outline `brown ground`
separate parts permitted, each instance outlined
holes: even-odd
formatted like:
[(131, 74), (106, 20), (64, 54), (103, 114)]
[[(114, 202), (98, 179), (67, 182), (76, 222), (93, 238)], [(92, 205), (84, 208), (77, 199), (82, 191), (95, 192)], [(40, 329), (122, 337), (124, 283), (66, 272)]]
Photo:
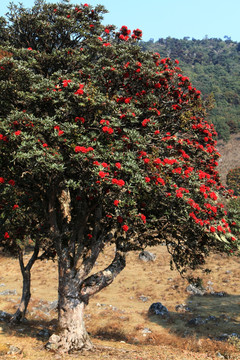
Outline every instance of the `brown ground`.
[[(48, 329), (53, 332), (56, 325), (56, 311), (51, 311), (46, 315), (38, 306), (57, 299), (57, 264), (47, 261), (35, 263), (32, 273), (32, 297), (29, 307), (28, 322), (17, 326), (11, 326), (5, 322), (0, 322), (0, 359), (7, 359), (47, 360), (54, 359), (85, 359), (138, 360), (142, 359), (157, 360), (219, 359), (221, 355), (228, 359), (240, 359), (240, 340), (231, 345), (228, 341), (219, 341), (213, 340), (223, 334), (240, 333), (240, 295), (239, 258), (214, 255), (209, 260), (209, 266), (213, 272), (203, 276), (205, 287), (212, 286), (208, 290), (208, 295), (200, 296), (191, 296), (186, 292), (187, 282), (175, 271), (170, 271), (168, 266), (169, 258), (164, 245), (150, 250), (157, 255), (156, 261), (147, 263), (140, 261), (137, 253), (128, 254), (128, 264), (126, 268), (118, 277), (113, 284), (94, 297), (86, 309), (86, 325), (96, 348), (95, 352), (69, 355), (63, 357), (46, 351), (43, 345), (47, 341), (36, 334), (42, 329)], [(0, 292), (9, 289), (17, 289), (17, 295), (0, 296), (0, 309), (10, 313), (14, 312), (19, 301), (21, 290), (21, 279), (17, 260), (0, 256), (0, 284), (6, 284), (0, 287)], [(170, 312), (169, 318), (161, 319), (156, 316), (148, 317), (147, 313), (150, 305), (159, 301), (167, 307)], [(211, 315), (217, 318), (198, 326), (191, 326), (186, 323), (199, 314), (204, 320)], [(112, 249), (108, 248), (98, 262), (98, 268), (102, 268), (111, 259)], [(191, 312), (182, 313), (176, 312), (175, 305), (184, 303), (191, 307)], [(21, 348), (21, 354), (13, 355), (7, 355), (10, 344)], [(222, 297), (210, 295), (211, 290), (218, 292), (224, 292), (228, 295)], [(143, 295), (148, 298), (146, 302), (139, 299)], [(151, 333), (143, 334), (145, 328), (150, 329)]]

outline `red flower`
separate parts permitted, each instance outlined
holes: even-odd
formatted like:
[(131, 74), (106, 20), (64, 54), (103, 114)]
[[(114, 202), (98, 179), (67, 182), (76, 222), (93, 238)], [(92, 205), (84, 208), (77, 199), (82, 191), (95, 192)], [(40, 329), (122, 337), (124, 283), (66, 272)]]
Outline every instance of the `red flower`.
[(105, 168), (107, 168), (109, 165), (107, 163), (104, 162), (100, 164)]
[(11, 179), (11, 180), (8, 181), (8, 183), (12, 186), (16, 185), (15, 184), (15, 181)]
[(112, 184), (115, 184), (121, 187), (125, 185), (125, 181), (121, 179), (120, 180), (113, 178), (112, 180)]
[(146, 223), (146, 216), (144, 214), (140, 214), (140, 216), (143, 222)]
[(19, 130), (13, 133), (17, 136), (21, 134), (21, 131)]
[(151, 179), (149, 177), (145, 177), (145, 181), (146, 183), (150, 182)]
[(80, 152), (85, 153), (90, 152), (88, 151), (92, 151), (95, 150), (91, 147), (85, 148), (87, 147), (80, 146), (76, 146), (75, 148), (75, 152), (78, 153)]
[(87, 234), (88, 238), (91, 239), (92, 238), (92, 234)]
[(116, 164), (115, 162), (115, 166), (119, 169), (121, 169), (121, 165), (118, 161)]
[(164, 186), (165, 184), (165, 182), (162, 178), (158, 177), (157, 179), (157, 183), (159, 183)]
[(9, 239), (10, 237), (8, 233), (9, 232), (5, 232), (4, 237), (4, 239)]
[(19, 209), (19, 205), (15, 204), (14, 206), (13, 204), (13, 210), (17, 209), (18, 207)]
[(123, 225), (122, 227), (123, 231), (127, 232), (129, 228), (127, 225)]
[(71, 82), (71, 80), (63, 80), (63, 87), (67, 87), (69, 85), (67, 84)]
[(83, 95), (84, 91), (83, 90), (79, 88), (74, 94), (77, 95)]
[(75, 122), (79, 121), (83, 123), (85, 122), (85, 118), (83, 117), (75, 117)]
[(142, 122), (142, 126), (145, 127), (146, 127), (148, 122), (150, 122), (150, 119), (144, 119)]
[(117, 206), (118, 206), (119, 202), (119, 200), (114, 200), (114, 205)]
[(118, 216), (117, 219), (118, 222), (121, 223), (123, 222), (123, 218), (120, 216)]
[(176, 190), (176, 197), (181, 198), (183, 197), (183, 195), (181, 191), (182, 190), (177, 189), (179, 190)]
[(102, 178), (103, 178), (108, 175), (110, 174), (108, 173), (106, 173), (102, 171), (99, 171), (98, 175)]
[(0, 183), (2, 183), (2, 185), (5, 181), (6, 180), (2, 177), (0, 177)]
[(106, 132), (110, 134), (112, 134), (114, 131), (112, 128), (105, 126), (102, 128), (103, 132), (107, 133)]
[(210, 229), (210, 230), (213, 234), (216, 230), (215, 227), (211, 226)]
[(48, 147), (48, 144), (47, 143), (43, 143), (42, 146), (44, 147)]

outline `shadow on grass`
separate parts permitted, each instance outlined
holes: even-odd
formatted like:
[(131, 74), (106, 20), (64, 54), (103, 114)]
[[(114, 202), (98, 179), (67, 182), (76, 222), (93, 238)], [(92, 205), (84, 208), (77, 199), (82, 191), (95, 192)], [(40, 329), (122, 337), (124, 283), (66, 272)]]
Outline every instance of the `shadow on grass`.
[(230, 295), (224, 294), (224, 296), (218, 296), (210, 294), (208, 294), (201, 296), (189, 296), (185, 302), (186, 306), (189, 310), (184, 312), (169, 312), (168, 316), (163, 317), (158, 315), (149, 315), (148, 320), (157, 324), (162, 327), (167, 328), (173, 333), (181, 337), (194, 336), (198, 338), (207, 338), (217, 340), (224, 340), (223, 334), (227, 335), (238, 334), (240, 337), (240, 295)]
[(43, 342), (43, 343), (47, 341), (50, 335), (56, 330), (57, 326), (57, 319), (49, 320), (40, 319), (38, 320), (25, 320), (22, 322), (17, 324), (15, 323), (11, 323), (11, 318), (12, 314), (4, 313), (5, 314), (4, 318), (0, 317), (0, 333), (12, 336), (19, 337), (24, 337), (35, 338)]

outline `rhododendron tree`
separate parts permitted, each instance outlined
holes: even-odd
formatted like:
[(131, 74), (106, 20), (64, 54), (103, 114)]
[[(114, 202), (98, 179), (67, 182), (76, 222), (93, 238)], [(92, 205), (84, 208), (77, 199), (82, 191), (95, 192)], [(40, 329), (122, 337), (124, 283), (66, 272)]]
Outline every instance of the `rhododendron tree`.
[[(0, 66), (1, 138), (2, 188), (12, 178), (15, 182), (15, 192), (18, 217), (6, 222), (2, 237), (8, 234), (7, 242), (16, 237), (21, 242), (23, 237), (16, 232), (21, 225), (21, 217), (32, 219), (26, 231), (30, 237), (38, 238), (38, 233), (44, 231), (48, 240), (53, 242), (59, 264), (59, 333), (50, 338), (48, 345), (65, 352), (90, 347), (91, 343), (84, 326), (83, 312), (91, 297), (112, 282), (125, 266), (125, 254), (129, 251), (164, 243), (172, 257), (172, 262), (181, 273), (188, 267), (193, 268), (202, 264), (210, 251), (237, 252), (239, 243), (232, 233), (221, 198), (231, 195), (220, 183), (216, 168), (219, 155), (216, 149), (216, 134), (212, 125), (205, 121), (205, 110), (198, 91), (182, 73), (177, 61), (163, 58), (157, 53), (144, 53), (136, 43), (141, 37), (141, 30), (136, 29), (131, 32), (125, 25), (117, 32), (112, 25), (104, 26), (100, 23), (105, 10), (101, 5), (94, 8), (87, 4), (74, 6), (66, 3), (53, 4), (37, 1), (31, 10), (12, 5), (6, 26), (9, 42), (3, 41), (1, 46), (11, 55), (2, 59)], [(109, 265), (101, 271), (94, 272), (94, 266), (99, 255), (107, 245), (115, 247), (115, 255)], [(10, 203), (5, 196), (2, 217), (8, 216), (5, 205)], [(14, 188), (8, 185), (9, 194)], [(21, 200), (17, 201), (18, 193)]]

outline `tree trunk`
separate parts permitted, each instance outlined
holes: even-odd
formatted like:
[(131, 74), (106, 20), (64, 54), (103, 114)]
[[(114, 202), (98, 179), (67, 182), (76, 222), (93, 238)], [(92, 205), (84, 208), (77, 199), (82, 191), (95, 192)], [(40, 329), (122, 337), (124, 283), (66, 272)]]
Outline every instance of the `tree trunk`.
[(23, 284), (21, 301), (18, 308), (16, 312), (13, 316), (11, 320), (11, 322), (16, 323), (22, 322), (25, 318), (26, 311), (31, 297), (30, 289), (31, 279), (31, 274), (29, 269), (24, 269), (24, 271), (22, 271), (23, 280)]
[(84, 320), (84, 309), (86, 305), (80, 298), (79, 293), (79, 281), (74, 276), (74, 271), (65, 268), (65, 264), (59, 260), (59, 286), (58, 293), (59, 291), (58, 304), (58, 320), (59, 330), (57, 335), (53, 334), (46, 345), (46, 349), (57, 351), (61, 353), (68, 353), (85, 349), (90, 350), (93, 346), (85, 327)]
[[(58, 261), (59, 267), (58, 307), (58, 314), (59, 330), (57, 334), (53, 334), (46, 345), (47, 349), (60, 352), (61, 353), (68, 353), (85, 349), (88, 350), (92, 349), (93, 347), (88, 334), (85, 328), (84, 319), (84, 308), (88, 303), (90, 297), (112, 283), (114, 279), (125, 267), (125, 254), (122, 250), (123, 244), (119, 243), (116, 247), (115, 256), (111, 264), (106, 268), (86, 278), (80, 276), (81, 272), (79, 268), (78, 271), (73, 264), (66, 248), (61, 250)], [(94, 256), (91, 262), (95, 263), (96, 260)], [(86, 258), (87, 263), (91, 258), (90, 256)], [(84, 262), (82, 267), (85, 268)]]
[(23, 254), (22, 250), (19, 250), (19, 262), (23, 280), (22, 294), (21, 301), (17, 310), (15, 314), (12, 316), (11, 321), (13, 323), (18, 323), (22, 322), (25, 318), (25, 316), (27, 309), (31, 296), (30, 288), (31, 284), (31, 269), (36, 260), (37, 260), (39, 251), (39, 246), (37, 241), (35, 244), (34, 251), (31, 257), (26, 266), (24, 266), (23, 255)]

